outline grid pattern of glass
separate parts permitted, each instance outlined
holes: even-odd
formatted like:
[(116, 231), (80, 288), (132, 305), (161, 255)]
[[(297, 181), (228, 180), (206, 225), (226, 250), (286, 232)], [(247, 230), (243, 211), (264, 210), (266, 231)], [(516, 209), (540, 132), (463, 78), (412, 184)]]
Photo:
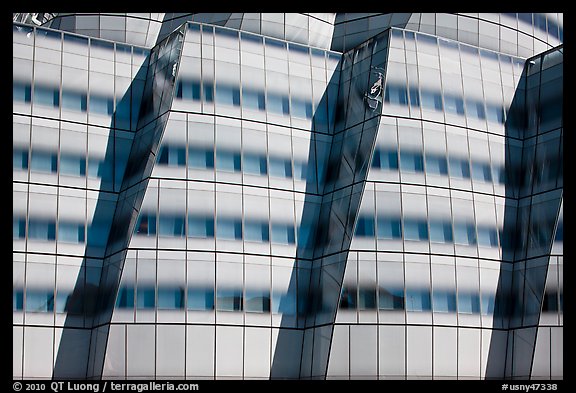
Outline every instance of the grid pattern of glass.
[(554, 379), (563, 377), (562, 56), (562, 27), (562, 14), (420, 14), (159, 13), (153, 14), (54, 14), (47, 28), (13, 23), (13, 378), (342, 379)]

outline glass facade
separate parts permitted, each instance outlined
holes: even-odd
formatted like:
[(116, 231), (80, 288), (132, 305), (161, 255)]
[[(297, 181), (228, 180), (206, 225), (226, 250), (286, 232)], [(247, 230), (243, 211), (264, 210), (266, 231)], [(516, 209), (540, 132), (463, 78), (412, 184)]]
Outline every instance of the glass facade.
[(44, 26), (13, 22), (13, 280), (14, 378), (161, 379), (561, 379), (563, 283), (562, 154), (562, 14), (203, 14), (61, 14), (46, 14)]

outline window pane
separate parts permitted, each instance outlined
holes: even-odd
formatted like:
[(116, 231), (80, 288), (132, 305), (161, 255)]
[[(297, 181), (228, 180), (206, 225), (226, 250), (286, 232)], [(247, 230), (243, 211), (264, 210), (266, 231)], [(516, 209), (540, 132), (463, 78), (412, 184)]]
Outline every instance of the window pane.
[(471, 166), (472, 166), (472, 179), (487, 182), (491, 182), (492, 180), (491, 167), (487, 164), (481, 163), (477, 163), (473, 162)]
[(13, 149), (13, 169), (19, 169), (24, 170), (28, 169), (28, 151), (26, 150), (17, 149)]
[(273, 243), (282, 244), (295, 244), (294, 226), (286, 224), (272, 224), (272, 230), (271, 228), (272, 234), (271, 239)]
[(502, 107), (503, 106), (497, 105), (486, 104), (486, 110), (488, 122), (489, 121), (496, 123), (504, 124), (504, 111)]
[(468, 314), (476, 314), (480, 312), (480, 305), (479, 298), (478, 294), (474, 293), (463, 293), (458, 293), (458, 312)]
[(381, 286), (379, 289), (379, 310), (404, 310), (404, 292), (402, 288), (385, 288)]
[(184, 308), (184, 302), (183, 289), (179, 288), (158, 288), (158, 309), (180, 309)]
[(372, 167), (376, 168), (392, 170), (398, 170), (398, 155), (397, 151), (390, 151), (375, 149), (373, 158), (372, 163)]
[(54, 294), (51, 290), (51, 292), (35, 290), (26, 290), (26, 312), (48, 312), (54, 310)]
[(188, 219), (188, 237), (210, 238), (214, 237), (214, 219), (211, 217), (205, 217), (189, 216)]
[(26, 222), (24, 218), (18, 218), (14, 217), (13, 220), (13, 238), (16, 239), (24, 239), (25, 237), (25, 230)]
[(156, 215), (149, 215), (144, 213), (140, 215), (139, 220), (136, 226), (136, 233), (142, 235), (156, 235)]
[(217, 299), (216, 306), (218, 311), (242, 311), (243, 307), (242, 302), (242, 289), (229, 289), (223, 288), (217, 290)]
[(478, 237), (478, 245), (485, 247), (498, 247), (498, 235), (495, 228), (477, 227)]
[(431, 242), (442, 243), (453, 243), (452, 228), (451, 222), (443, 221), (430, 221), (430, 238)]
[(341, 293), (339, 308), (344, 309), (355, 310), (357, 305), (357, 293), (355, 288), (343, 287)]
[(55, 107), (59, 106), (59, 90), (45, 87), (35, 86), (34, 91), (34, 104)]
[(200, 100), (200, 83), (193, 81), (180, 81), (177, 88), (177, 92), (176, 97), (186, 100)]
[(398, 105), (406, 106), (408, 103), (407, 91), (405, 86), (395, 85), (387, 85), (385, 92), (385, 102)]
[(464, 104), (462, 98), (457, 96), (445, 95), (444, 97), (445, 109), (447, 113), (449, 113), (459, 115), (464, 115)]
[(468, 161), (462, 160), (460, 159), (450, 158), (449, 162), (450, 168), (450, 176), (456, 178), (466, 178), (464, 179), (470, 178), (470, 170)]
[(210, 169), (214, 168), (214, 151), (211, 149), (202, 149), (193, 147), (189, 147), (188, 166), (192, 168), (205, 169)]
[(431, 307), (430, 294), (427, 290), (418, 289), (414, 289), (410, 290), (406, 289), (406, 309), (409, 311), (431, 311)]
[(259, 175), (265, 175), (267, 172), (267, 161), (265, 156), (253, 154), (244, 154), (243, 161), (243, 172), (247, 173)]
[(312, 118), (312, 106), (311, 102), (295, 98), (292, 98), (291, 114), (295, 117), (310, 119)]
[(421, 220), (405, 219), (404, 222), (404, 240), (415, 240), (420, 241), (429, 239), (428, 238), (427, 222)]
[(444, 291), (436, 291), (436, 289), (433, 293), (433, 308), (435, 312), (456, 312), (456, 296), (454, 292)]
[(264, 93), (244, 88), (243, 87), (242, 94), (242, 104), (243, 108), (257, 110), (265, 110), (265, 98)]
[(207, 102), (213, 102), (214, 100), (214, 91), (213, 84), (211, 83), (204, 82), (203, 85), (204, 97), (204, 101)]
[(283, 159), (270, 157), (269, 160), (269, 172), (271, 176), (288, 178), (292, 178), (292, 173), (291, 160), (287, 159)]
[(134, 288), (132, 287), (121, 287), (119, 290), (117, 299), (116, 304), (116, 308), (133, 308), (134, 306)]
[(184, 217), (176, 216), (166, 216), (160, 215), (159, 220), (159, 236), (175, 237), (184, 237)]
[(273, 93), (268, 93), (267, 98), (267, 104), (266, 106), (269, 112), (277, 114), (283, 114), (288, 115), (290, 114), (289, 103), (288, 97), (284, 97), (279, 95), (271, 94)]
[(58, 240), (62, 242), (73, 243), (83, 243), (85, 236), (85, 229), (84, 224), (77, 224), (71, 223), (59, 222), (58, 229)]
[(466, 110), (468, 117), (473, 118), (475, 118), (479, 120), (485, 120), (486, 116), (485, 113), (484, 104), (483, 102), (467, 99), (466, 102)]
[(48, 152), (38, 151), (32, 151), (31, 160), (31, 171), (47, 172), (51, 172), (55, 173), (57, 170), (57, 155)]
[(188, 288), (188, 303), (187, 308), (190, 310), (204, 311), (205, 310), (214, 310), (214, 293), (213, 289), (209, 288)]
[(409, 87), (410, 106), (413, 107), (420, 107), (420, 100), (418, 88), (414, 87)]
[(430, 174), (444, 175), (448, 175), (448, 167), (447, 162), (445, 157), (441, 156), (427, 155), (426, 158), (426, 172)]
[(269, 242), (269, 232), (268, 223), (264, 222), (246, 221), (244, 225), (244, 238), (246, 241), (265, 242)]
[(241, 170), (241, 159), (240, 154), (236, 152), (226, 151), (217, 151), (216, 156), (216, 166), (217, 170), (228, 171), (233, 172), (237, 172)]
[(94, 114), (112, 115), (114, 110), (113, 109), (113, 99), (111, 98), (99, 96), (91, 95), (90, 97), (89, 108), (90, 112)]
[(156, 303), (155, 300), (155, 288), (144, 287), (142, 288), (137, 288), (137, 309), (147, 309), (154, 308)]
[(85, 157), (61, 155), (60, 160), (60, 173), (73, 176), (86, 176), (86, 161)]
[(423, 167), (423, 160), (422, 153), (402, 152), (400, 154), (400, 164), (402, 171), (407, 172), (413, 173), (418, 172), (423, 172), (424, 168)]
[(493, 294), (483, 294), (482, 297), (481, 309), (482, 315), (494, 315), (495, 295)]
[(401, 239), (401, 222), (399, 218), (378, 217), (378, 224), (377, 222), (378, 230), (378, 239)]
[(238, 219), (218, 218), (217, 225), (217, 237), (223, 239), (238, 240), (242, 240), (242, 222)]
[(65, 109), (76, 111), (86, 112), (87, 108), (87, 97), (85, 94), (81, 93), (66, 91), (63, 90), (62, 95), (62, 108)]
[(356, 236), (365, 237), (374, 237), (375, 231), (374, 227), (375, 221), (374, 223), (374, 218), (370, 217), (359, 217), (357, 221), (355, 233)]
[(454, 223), (454, 241), (456, 244), (469, 245), (476, 245), (476, 237), (475, 228), (473, 224)]
[(245, 309), (247, 312), (270, 313), (270, 293), (266, 290), (246, 289), (245, 300)]
[(216, 103), (232, 106), (240, 106), (240, 92), (239, 88), (222, 85), (216, 85)]
[(443, 108), (442, 103), (442, 99), (441, 94), (423, 90), (421, 93), (422, 107), (426, 109), (429, 109), (438, 111), (442, 111)]
[(371, 310), (376, 309), (376, 292), (375, 288), (364, 288), (360, 289), (358, 294), (359, 296), (358, 302), (358, 306), (359, 310)]
[(56, 228), (55, 222), (44, 221), (38, 220), (34, 220), (30, 219), (28, 229), (28, 236), (30, 239), (45, 240), (55, 240)]
[(31, 102), (31, 86), (28, 84), (24, 84), (14, 83), (13, 86), (13, 100), (16, 102), (27, 102), (27, 103)]

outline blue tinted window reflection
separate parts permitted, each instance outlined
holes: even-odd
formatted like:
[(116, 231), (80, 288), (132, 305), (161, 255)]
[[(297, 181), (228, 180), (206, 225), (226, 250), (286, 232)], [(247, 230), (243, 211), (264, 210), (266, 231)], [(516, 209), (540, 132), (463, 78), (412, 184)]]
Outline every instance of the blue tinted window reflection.
[(433, 290), (433, 308), (435, 312), (441, 312), (452, 313), (456, 312), (456, 297), (454, 292), (448, 291), (441, 291)]
[(470, 170), (468, 161), (454, 158), (449, 158), (450, 172), (450, 176), (455, 178), (468, 179), (470, 178)]
[(271, 239), (273, 243), (280, 244), (290, 245), (295, 243), (294, 226), (289, 224), (271, 224)]
[(35, 219), (30, 219), (28, 225), (28, 239), (45, 240), (49, 240), (47, 241), (55, 240), (56, 230), (56, 224), (54, 221), (50, 221)]
[(429, 291), (421, 289), (406, 289), (406, 307), (407, 311), (431, 311), (431, 304), (430, 295)]
[(404, 219), (404, 240), (411, 240), (422, 241), (428, 239), (428, 230), (426, 221), (420, 220), (408, 219)]
[(459, 292), (458, 295), (458, 312), (466, 314), (476, 314), (480, 313), (480, 306), (479, 295), (475, 293)]
[(190, 310), (203, 311), (214, 310), (214, 292), (212, 288), (188, 288), (188, 299), (187, 308)]
[(478, 242), (479, 245), (485, 247), (498, 247), (498, 234), (495, 228), (479, 227), (477, 228)]
[(374, 225), (374, 219), (371, 217), (359, 217), (357, 221), (355, 233), (356, 236), (365, 237), (374, 237), (375, 232)]
[(188, 153), (188, 165), (190, 168), (205, 169), (210, 169), (214, 168), (214, 153), (213, 149), (203, 149), (190, 146)]
[(430, 241), (437, 243), (453, 243), (452, 228), (451, 222), (447, 221), (430, 221)]
[(476, 234), (474, 225), (470, 224), (462, 223), (454, 223), (454, 241), (456, 244), (467, 245), (476, 245)]
[(423, 161), (423, 157), (421, 152), (406, 152), (402, 151), (400, 154), (400, 166), (403, 172), (410, 173), (424, 172)]
[(447, 162), (445, 157), (441, 156), (430, 155), (426, 155), (426, 173), (430, 174), (443, 175), (443, 176), (448, 175), (448, 167)]
[(240, 154), (236, 152), (218, 150), (216, 153), (216, 166), (217, 170), (227, 171), (232, 172), (237, 172), (241, 170), (241, 158)]
[(269, 242), (269, 231), (268, 222), (263, 222), (246, 220), (244, 226), (244, 238), (246, 241), (263, 242)]
[(376, 168), (393, 170), (397, 170), (399, 166), (398, 165), (398, 155), (397, 151), (390, 151), (382, 150), (377, 148), (374, 152), (374, 156), (372, 162), (372, 167)]
[(399, 218), (379, 217), (377, 223), (378, 237), (380, 239), (400, 239), (402, 235), (401, 234), (401, 221)]
[(217, 237), (221, 239), (238, 240), (242, 240), (242, 224), (241, 220), (237, 219), (225, 218), (218, 218), (217, 223)]
[(214, 238), (214, 220), (212, 217), (208, 217), (188, 216), (188, 237), (209, 238)]
[(292, 171), (291, 160), (287, 159), (283, 159), (270, 157), (269, 160), (269, 172), (271, 176), (277, 177), (292, 178)]

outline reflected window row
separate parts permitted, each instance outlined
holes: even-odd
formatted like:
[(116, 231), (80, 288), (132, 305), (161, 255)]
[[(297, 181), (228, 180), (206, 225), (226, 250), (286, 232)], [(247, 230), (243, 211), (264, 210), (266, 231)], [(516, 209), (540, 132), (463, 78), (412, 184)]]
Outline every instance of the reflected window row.
[(427, 288), (418, 288), (366, 287), (358, 289), (357, 287), (344, 286), (341, 293), (339, 308), (345, 310), (375, 310), (388, 311), (435, 312), (450, 313), (494, 315), (495, 294), (486, 294), (481, 298), (478, 292), (459, 291), (457, 295), (455, 290), (434, 290), (432, 295)]
[(424, 219), (406, 218), (383, 216), (374, 217), (361, 215), (357, 220), (355, 232), (355, 236), (392, 240), (428, 241), (436, 243), (452, 244), (498, 248), (499, 234), (497, 228), (486, 226), (476, 226), (472, 223), (447, 220), (432, 220), (428, 221)]
[[(33, 218), (28, 219), (28, 226), (26, 229), (26, 219), (21, 217), (13, 217), (13, 239), (24, 239), (46, 241), (56, 241), (57, 236), (59, 242), (74, 244), (81, 244), (85, 243), (85, 223), (72, 222), (63, 220), (58, 221), (49, 219)], [(27, 237), (26, 235), (27, 228)]]
[(296, 240), (295, 235), (294, 224), (288, 223), (272, 222), (247, 218), (225, 217), (219, 217), (215, 220), (213, 216), (188, 215), (188, 219), (183, 215), (166, 215), (160, 214), (158, 218), (154, 213), (142, 212), (139, 217), (135, 230), (135, 235), (150, 236), (171, 237), (212, 238), (227, 240), (256, 242), (289, 245), (295, 244)]
[[(359, 288), (355, 286), (346, 285), (342, 288), (338, 309), (354, 311), (367, 311), (371, 310), (449, 313), (494, 315), (495, 305), (495, 294), (466, 291), (461, 291), (442, 289), (433, 289), (431, 294), (429, 288), (411, 288), (384, 286)], [(548, 291), (543, 299), (542, 312), (562, 312), (562, 306), (563, 296), (561, 291)]]
[(66, 313), (79, 316), (90, 312), (89, 309), (91, 301), (87, 300), (86, 296), (96, 296), (96, 292), (88, 293), (82, 291), (64, 290), (58, 289), (55, 297), (54, 290), (38, 288), (32, 288), (25, 291), (20, 288), (13, 288), (13, 311), (25, 311), (29, 313), (46, 313), (51, 312), (62, 313)]
[(472, 179), (476, 181), (487, 182), (494, 182), (500, 184), (505, 184), (505, 170), (504, 166), (492, 166), (485, 162), (472, 161), (471, 163), (467, 160), (452, 157), (448, 158), (442, 155), (426, 153), (425, 158), (423, 152), (419, 151), (401, 151), (399, 154), (397, 150), (385, 149), (377, 147), (374, 151), (371, 167), (380, 170), (396, 171), (400, 170), (404, 173), (424, 173), (442, 176), (449, 176), (456, 179)]
[(261, 288), (230, 288), (226, 287), (220, 288), (215, 292), (213, 287), (188, 287), (188, 290), (182, 287), (156, 286), (142, 286), (122, 286), (119, 290), (115, 307), (119, 309), (131, 309), (148, 310), (152, 309), (163, 310), (218, 311), (229, 311), (259, 313), (282, 313), (295, 314), (295, 303), (288, 298), (285, 293), (275, 293), (271, 297), (269, 289)]
[(117, 117), (130, 119), (130, 105), (120, 104), (119, 102), (115, 112), (114, 103), (114, 97), (92, 94), (70, 90), (62, 89), (62, 94), (60, 97), (60, 88), (35, 84), (33, 89), (31, 84), (15, 82), (13, 85), (13, 101), (27, 104), (33, 102), (33, 104), (46, 107), (61, 108), (65, 110), (108, 116), (111, 116), (115, 113)]
[(37, 149), (32, 150), (30, 155), (28, 151), (20, 148), (13, 148), (13, 169), (27, 171), (29, 168), (31, 172), (57, 174), (78, 177), (100, 178), (105, 181), (112, 181), (113, 175), (113, 169), (111, 160), (105, 160), (88, 157), (78, 154), (74, 154), (60, 153), (60, 156), (55, 152)]
[(215, 102), (227, 106), (234, 106), (257, 111), (266, 111), (271, 114), (290, 116), (297, 118), (308, 119), (312, 119), (313, 115), (312, 101), (306, 99), (294, 97), (291, 98), (287, 96), (243, 87), (242, 92), (238, 86), (222, 84), (217, 83), (215, 88), (213, 82), (197, 81), (179, 80), (177, 85), (176, 94), (176, 98), (183, 100), (201, 101), (207, 103)]
[[(307, 162), (294, 160), (294, 164), (290, 158), (270, 156), (264, 154), (250, 153), (231, 150), (221, 149), (204, 148), (189, 146), (188, 151), (188, 167), (194, 169), (216, 169), (217, 171), (234, 172), (240, 172), (253, 175), (270, 175), (271, 177), (286, 178), (295, 178), (299, 180), (306, 180), (307, 174)], [(159, 152), (157, 159), (157, 163), (162, 166), (175, 167), (179, 167), (186, 166), (186, 147), (177, 145), (163, 144)]]
[[(441, 176), (448, 176), (454, 179), (470, 179), (479, 182), (516, 186), (520, 187), (543, 184), (556, 183), (562, 166), (562, 156), (557, 154), (537, 155), (534, 159), (534, 167), (539, 169), (531, 172), (527, 171), (532, 167), (517, 163), (508, 167), (475, 160), (470, 160), (429, 153), (425, 154), (421, 151), (403, 150), (399, 152), (395, 149), (388, 149), (376, 147), (373, 154), (371, 168), (386, 171), (400, 171), (404, 173), (423, 173)], [(538, 144), (538, 151), (544, 151), (546, 145)]]
[(408, 106), (412, 108), (420, 108), (433, 111), (444, 112), (447, 114), (471, 118), (482, 121), (488, 120), (489, 122), (503, 124), (505, 123), (507, 110), (502, 105), (489, 103), (459, 96), (432, 90), (418, 89), (418, 87), (407, 87), (399, 84), (387, 83), (385, 90), (384, 102), (391, 105)]

